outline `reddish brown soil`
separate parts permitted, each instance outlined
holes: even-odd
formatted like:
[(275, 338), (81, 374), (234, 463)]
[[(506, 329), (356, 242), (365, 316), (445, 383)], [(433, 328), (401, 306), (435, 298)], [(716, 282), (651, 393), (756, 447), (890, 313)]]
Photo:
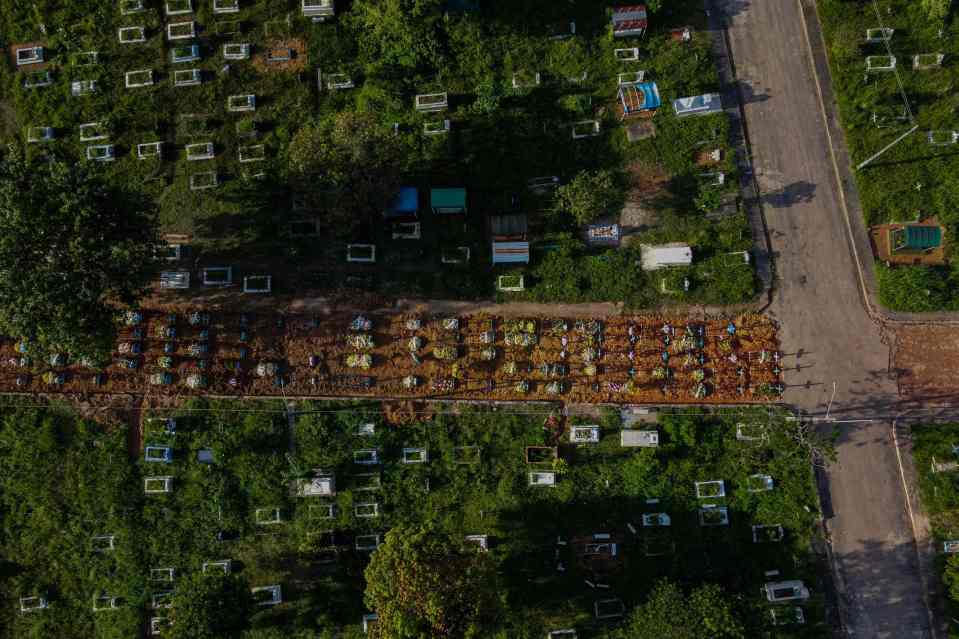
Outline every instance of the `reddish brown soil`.
[[(262, 73), (283, 72), (296, 72), (303, 71), (307, 66), (307, 47), (303, 40), (295, 38), (271, 40), (259, 51), (253, 55), (253, 66)], [(291, 59), (283, 61), (267, 61), (270, 50), (291, 49), (294, 53)]]
[[(689, 329), (704, 332), (702, 350), (684, 339), (687, 319), (652, 316), (616, 317), (602, 320), (601, 340), (594, 338), (596, 372), (590, 376), (583, 354), (592, 339), (568, 319), (566, 332), (549, 330), (554, 319), (533, 319), (539, 341), (531, 347), (506, 346), (505, 320), (486, 316), (459, 317), (459, 331), (444, 330), (440, 318), (419, 316), (423, 327), (414, 331), (406, 329), (407, 314), (371, 314), (374, 348), (360, 351), (347, 344), (352, 314), (334, 312), (321, 318), (265, 313), (246, 315), (209, 311), (210, 323), (206, 329), (189, 324), (188, 314), (146, 310), (140, 329), (143, 338), (135, 339), (136, 328), (125, 326), (120, 330), (120, 342), (140, 341), (143, 353), (133, 357), (114, 353), (114, 363), (105, 370), (105, 385), (94, 385), (95, 371), (72, 362), (53, 371), (65, 375), (63, 386), (48, 385), (42, 374), (51, 370), (43, 361), (20, 367), (13, 340), (0, 342), (0, 391), (82, 393), (92, 396), (125, 393), (146, 394), (151, 401), (194, 395), (329, 397), (385, 397), (416, 399), (547, 400), (586, 403), (734, 403), (768, 401), (772, 399), (758, 389), (780, 381), (773, 355), (778, 349), (776, 326), (759, 314), (736, 317), (736, 335), (728, 336), (726, 319), (690, 320)], [(152, 385), (150, 375), (164, 371), (157, 365), (167, 342), (174, 347), (171, 385)], [(357, 352), (370, 353), (373, 364), (369, 370), (347, 367), (347, 355)], [(278, 377), (258, 377), (256, 370), (259, 363), (276, 363), (283, 373)], [(435, 346), (454, 346), (456, 358), (447, 362), (434, 356)], [(654, 370), (661, 367), (665, 351), (671, 375), (668, 382), (655, 378)], [(415, 364), (407, 346), (414, 335), (424, 342), (417, 352), (421, 364)], [(206, 387), (191, 390), (185, 382), (190, 374), (204, 375)], [(706, 395), (697, 397), (695, 371), (702, 370)], [(177, 334), (168, 340), (157, 336), (172, 321)], [(663, 327), (668, 323), (675, 330), (669, 346), (665, 346)], [(192, 357), (188, 349), (205, 343), (207, 354)], [(138, 363), (135, 369), (122, 368), (118, 361), (125, 357)], [(495, 346), (495, 360), (483, 361), (482, 352)], [(402, 380), (415, 375), (419, 386), (407, 389)], [(493, 344), (483, 344), (481, 334), (493, 330)], [(563, 383), (559, 393), (547, 389), (553, 380)], [(543, 371), (542, 366), (564, 365), (565, 370)], [(633, 325), (636, 343), (630, 346), (628, 326)], [(529, 385), (525, 394), (516, 387), (521, 381)], [(201, 330), (208, 330), (207, 340), (201, 338)], [(562, 337), (568, 340), (563, 357)], [(694, 363), (702, 355), (704, 364)]]
[(907, 396), (929, 400), (954, 398), (959, 390), (959, 370), (956, 365), (959, 360), (959, 331), (953, 326), (943, 325), (931, 326), (908, 326), (896, 329), (896, 347), (894, 351), (894, 367), (900, 373), (898, 378), (900, 394)]

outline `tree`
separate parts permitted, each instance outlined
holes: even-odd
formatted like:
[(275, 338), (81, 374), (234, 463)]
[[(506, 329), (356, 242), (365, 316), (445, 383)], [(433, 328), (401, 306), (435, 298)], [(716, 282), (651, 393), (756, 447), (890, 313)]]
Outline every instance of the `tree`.
[(393, 72), (397, 69), (428, 71), (441, 68), (443, 55), (439, 33), (442, 22), (442, 0), (355, 0), (351, 8), (350, 17), (362, 53), (367, 62), (367, 69), (373, 70), (384, 68), (384, 72)]
[(379, 636), (385, 639), (474, 638), (495, 626), (498, 599), (496, 566), (490, 555), (476, 545), (429, 528), (408, 526), (394, 528), (387, 534), (385, 542), (374, 554), (365, 572), (367, 587), (365, 594), (366, 605), (377, 613)]
[(253, 606), (252, 595), (245, 581), (234, 575), (212, 575), (194, 572), (179, 582), (173, 596), (169, 628), (165, 630), (163, 636), (169, 639), (228, 639), (239, 636), (242, 631), (248, 628)]
[(27, 161), (17, 149), (10, 147), (0, 159), (0, 332), (29, 339), (42, 351), (56, 350), (80, 357), (103, 358), (111, 351), (115, 336), (115, 318), (121, 307), (135, 304), (152, 278), (157, 240), (154, 210), (140, 194), (106, 185), (93, 163), (75, 164), (56, 159)]
[(606, 169), (596, 171), (584, 171), (578, 174), (567, 184), (557, 188), (557, 206), (562, 210), (572, 215), (578, 224), (587, 224), (602, 216), (618, 213), (623, 199), (623, 191), (614, 174)]
[(741, 639), (745, 637), (744, 627), (730, 602), (730, 597), (719, 586), (708, 584), (695, 589), (686, 597), (676, 584), (663, 580), (656, 585), (645, 603), (634, 610), (625, 626), (617, 635), (618, 639), (660, 639), (665, 636), (674, 639)]
[(952, 4), (952, 0), (922, 0), (922, 6), (924, 10), (928, 15), (931, 21), (942, 22), (948, 15)]
[(349, 227), (358, 224), (375, 222), (399, 189), (401, 162), (403, 155), (401, 144), (392, 132), (382, 126), (371, 113), (342, 112), (330, 120), (305, 125), (294, 135), (289, 148), (289, 163), (293, 185), (300, 191), (319, 196), (325, 206), (343, 226)]

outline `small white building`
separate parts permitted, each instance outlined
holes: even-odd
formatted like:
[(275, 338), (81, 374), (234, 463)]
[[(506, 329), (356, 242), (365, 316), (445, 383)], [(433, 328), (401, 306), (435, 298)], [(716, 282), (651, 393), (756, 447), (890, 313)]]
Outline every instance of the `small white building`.
[(801, 580), (792, 580), (791, 581), (767, 582), (764, 586), (763, 591), (768, 601), (774, 603), (789, 601), (803, 601), (809, 599), (810, 593)]
[(720, 93), (710, 93), (697, 96), (686, 97), (675, 99), (672, 104), (677, 117), (685, 117), (695, 115), (706, 115), (721, 112), (723, 107)]
[(641, 266), (643, 271), (651, 271), (669, 267), (686, 266), (692, 264), (692, 251), (689, 245), (681, 243), (670, 243), (661, 245), (641, 245)]
[(659, 442), (658, 432), (654, 430), (635, 430), (627, 429), (621, 431), (621, 447), (657, 447)]

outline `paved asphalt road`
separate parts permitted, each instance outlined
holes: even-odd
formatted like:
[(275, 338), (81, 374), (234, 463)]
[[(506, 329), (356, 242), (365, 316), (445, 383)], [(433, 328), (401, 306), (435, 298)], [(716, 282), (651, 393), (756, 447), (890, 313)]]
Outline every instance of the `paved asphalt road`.
[(851, 420), (886, 415), (886, 420), (838, 424), (840, 432), (837, 461), (827, 469), (823, 498), (833, 546), (841, 611), (847, 636), (865, 638), (909, 638), (930, 636), (928, 615), (923, 603), (917, 556), (888, 417), (898, 409), (897, 387), (889, 371), (889, 349), (881, 339), (881, 328), (866, 312), (845, 221), (798, 0), (716, 0), (726, 15), (732, 55), (741, 86), (747, 125), (777, 271), (776, 292), (768, 313), (780, 322), (787, 367), (785, 401), (809, 413)]

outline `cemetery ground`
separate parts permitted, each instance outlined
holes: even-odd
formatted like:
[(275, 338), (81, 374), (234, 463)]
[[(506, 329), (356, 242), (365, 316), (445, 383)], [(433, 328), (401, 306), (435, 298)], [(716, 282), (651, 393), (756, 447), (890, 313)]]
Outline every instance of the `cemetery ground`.
[(272, 312), (242, 313), (169, 308), (129, 311), (124, 318), (110, 362), (93, 362), (55, 353), (43, 360), (32, 355), (27, 340), (0, 340), (0, 389), (7, 392), (108, 396), (125, 392), (168, 396), (197, 395), (311, 397), (448, 398), (488, 400), (554, 400), (585, 403), (762, 403), (774, 401), (784, 392), (776, 324), (760, 315), (746, 314), (727, 319), (650, 316), (615, 316), (602, 319), (506, 318), (486, 315), (456, 316), (379, 312), (368, 316), (335, 309), (330, 314), (306, 316)]
[[(110, 146), (113, 154), (103, 168), (110, 180), (141, 185), (157, 203), (162, 231), (183, 250), (168, 270), (190, 272), (195, 294), (203, 266), (232, 266), (236, 276), (271, 274), (274, 290), (303, 292), (353, 288), (395, 297), (465, 299), (488, 298), (575, 302), (622, 300), (635, 309), (673, 301), (731, 305), (752, 299), (756, 288), (751, 266), (742, 258), (753, 242), (738, 199), (738, 179), (724, 114), (677, 118), (670, 101), (719, 88), (699, 1), (682, 0), (653, 15), (645, 37), (612, 38), (607, 13), (594, 2), (557, 3), (536, 1), (491, 3), (481, 12), (426, 19), (437, 40), (435, 55), (400, 44), (400, 34), (424, 28), (393, 16), (372, 30), (361, 18), (372, 14), (359, 3), (315, 24), (283, 0), (238, 3), (238, 12), (213, 12), (211, 2), (196, 0), (170, 16), (162, 3), (144, 3), (144, 10), (126, 14), (113, 4), (79, 1), (42, 9), (40, 19), (16, 3), (4, 8), (0, 43), (9, 51), (35, 41), (44, 47), (44, 63), (2, 66), (0, 77), (15, 117), (0, 135), (21, 141), (36, 127), (50, 127), (54, 140), (25, 144), (31, 154), (53, 151), (81, 160), (92, 146)], [(292, 183), (288, 150), (302, 125), (354, 111), (372, 113), (383, 130), (395, 126), (402, 152), (401, 183), (419, 188), (419, 239), (410, 239), (377, 214), (363, 223), (322, 207), (323, 196)], [(621, 238), (594, 246), (584, 241), (585, 228), (555, 209), (552, 187), (594, 169), (616, 174), (627, 205), (622, 218), (614, 213), (596, 222), (621, 224)], [(664, 103), (648, 122), (656, 135), (630, 142), (617, 112), (619, 84), (632, 76), (656, 82)], [(528, 221), (521, 233), (531, 244), (529, 265), (492, 266), (489, 216), (520, 214)], [(682, 242), (693, 247), (693, 264), (656, 273), (638, 269), (639, 244)], [(430, 188), (466, 188), (466, 213), (436, 213), (429, 205)], [(446, 93), (446, 112), (419, 112), (413, 107), (416, 95)], [(494, 291), (497, 275), (524, 275), (524, 291)], [(347, 261), (350, 245), (376, 245), (374, 262)], [(255, 95), (251, 110), (231, 111), (230, 97)], [(192, 24), (193, 37), (170, 39), (169, 27)], [(83, 80), (96, 82), (90, 93), (72, 94), (72, 85)], [(595, 122), (599, 129), (574, 138), (576, 123)], [(684, 43), (672, 30), (692, 26), (692, 40)], [(272, 54), (293, 49), (282, 61)]]
[[(880, 0), (875, 4), (820, 0), (818, 6), (830, 59), (832, 80), (853, 165), (859, 164), (914, 127), (918, 129), (878, 159), (855, 173), (865, 222), (872, 230), (880, 302), (891, 310), (916, 312), (959, 309), (959, 274), (952, 258), (952, 240), (959, 229), (956, 207), (959, 185), (955, 178), (957, 163), (953, 92), (959, 70), (955, 63), (959, 49), (953, 36), (958, 22), (954, 12), (944, 21), (930, 18), (925, 3), (902, 3)], [(891, 254), (882, 236), (888, 223), (941, 225), (944, 231), (938, 247), (907, 246)], [(887, 42), (880, 27), (893, 30)], [(903, 100), (903, 92), (908, 99), (908, 111)]]
[[(686, 584), (719, 583), (752, 637), (828, 637), (823, 611), (823, 562), (810, 548), (818, 536), (818, 509), (806, 433), (777, 410), (761, 408), (663, 412), (658, 417), (606, 408), (598, 418), (563, 417), (546, 405), (514, 404), (493, 409), (460, 404), (420, 403), (408, 412), (386, 411), (377, 403), (195, 401), (171, 409), (151, 400), (143, 406), (143, 445), (130, 460), (125, 429), (102, 414), (100, 423), (80, 418), (63, 406), (4, 404), (0, 429), (0, 503), (3, 515), (0, 637), (129, 637), (156, 627), (162, 635), (178, 610), (169, 608), (170, 595), (195, 575), (231, 572), (248, 588), (276, 587), (249, 612), (247, 639), (326, 636), (362, 637), (364, 567), (389, 528), (411, 524), (470, 537), (487, 549), (497, 565), (503, 606), (498, 636), (538, 638), (553, 630), (572, 628), (582, 637), (615, 637), (618, 624), (662, 577)], [(765, 598), (764, 583), (800, 579), (811, 592), (808, 599), (772, 604)]]

